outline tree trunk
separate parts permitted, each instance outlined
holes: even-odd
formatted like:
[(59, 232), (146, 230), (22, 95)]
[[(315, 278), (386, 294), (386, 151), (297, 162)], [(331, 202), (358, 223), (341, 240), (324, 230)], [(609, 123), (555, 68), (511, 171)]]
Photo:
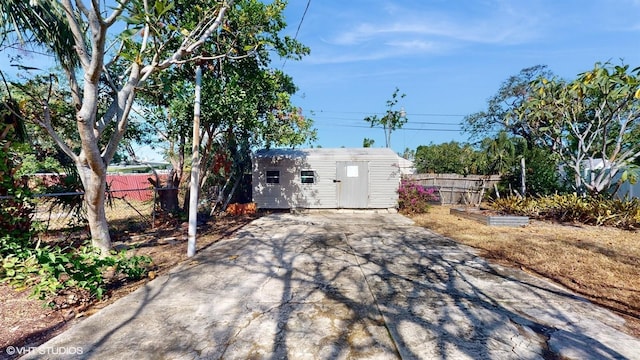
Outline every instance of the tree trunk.
[(175, 170), (171, 170), (171, 171), (166, 182), (163, 186), (157, 173), (151, 166), (151, 169), (155, 175), (155, 179), (150, 177), (147, 179), (153, 186), (157, 194), (156, 205), (160, 204), (160, 210), (165, 213), (176, 213), (178, 210), (178, 191), (174, 185)]
[(176, 213), (179, 209), (178, 190), (177, 186), (174, 186), (174, 182), (169, 179), (165, 187), (161, 187), (157, 189), (159, 193), (159, 197), (162, 210), (169, 213)]
[(108, 256), (111, 248), (111, 240), (105, 210), (106, 177), (96, 173), (88, 166), (81, 164), (77, 164), (76, 166), (80, 175), (83, 185), (85, 193), (84, 198), (84, 202), (86, 206), (87, 214), (87, 218), (91, 235), (91, 244), (95, 247), (100, 250), (101, 256)]

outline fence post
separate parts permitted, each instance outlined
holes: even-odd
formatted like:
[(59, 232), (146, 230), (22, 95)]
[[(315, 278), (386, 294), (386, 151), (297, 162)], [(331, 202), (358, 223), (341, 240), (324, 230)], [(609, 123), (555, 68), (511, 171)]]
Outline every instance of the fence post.
[(153, 188), (154, 191), (153, 192), (154, 198), (153, 196), (152, 213), (152, 229), (155, 229), (155, 216), (156, 212), (155, 209), (157, 202), (157, 195), (158, 189), (155, 185)]

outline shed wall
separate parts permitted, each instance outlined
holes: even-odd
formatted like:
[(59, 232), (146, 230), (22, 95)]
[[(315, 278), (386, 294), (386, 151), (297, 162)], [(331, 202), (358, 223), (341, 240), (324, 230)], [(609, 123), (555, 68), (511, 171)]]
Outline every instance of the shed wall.
[[(397, 189), (399, 184), (400, 174), (397, 157), (393, 151), (379, 151), (385, 149), (374, 149), (370, 152), (360, 149), (311, 149), (307, 150), (291, 150), (291, 154), (281, 150), (271, 153), (267, 151), (254, 156), (253, 163), (253, 200), (259, 208), (283, 209), (296, 208), (308, 208), (327, 209), (338, 208), (337, 187), (341, 184), (335, 182), (337, 174), (336, 163), (340, 161), (366, 161), (368, 165), (368, 174), (363, 174), (368, 177), (368, 191), (365, 208), (394, 208), (397, 204)], [(265, 173), (270, 170), (280, 170), (280, 184), (267, 184)], [(302, 184), (300, 170), (314, 170), (315, 184)]]

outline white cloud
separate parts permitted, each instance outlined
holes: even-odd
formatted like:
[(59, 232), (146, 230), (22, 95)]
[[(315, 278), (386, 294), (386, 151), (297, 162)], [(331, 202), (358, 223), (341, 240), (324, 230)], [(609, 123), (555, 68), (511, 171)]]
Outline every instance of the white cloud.
[[(515, 9), (509, 0), (505, 2), (499, 0), (479, 3), (474, 3), (474, 9), (453, 5), (441, 6), (436, 9), (429, 9), (422, 3), (417, 7), (403, 7), (394, 3), (379, 7), (372, 6), (371, 11), (365, 13), (345, 12), (348, 16), (335, 22), (334, 28), (323, 28), (322, 46), (313, 46), (312, 58), (314, 63), (331, 62), (373, 60), (410, 55), (440, 54), (449, 51), (479, 44), (502, 46), (522, 44), (540, 37), (548, 30), (548, 26), (541, 25), (541, 21), (528, 9)], [(382, 51), (380, 47), (391, 48)], [(330, 53), (340, 54), (335, 56)]]
[(373, 50), (375, 51), (359, 52), (344, 52), (338, 55), (329, 52), (325, 52), (321, 55), (312, 55), (305, 59), (305, 61), (311, 64), (327, 64), (350, 63), (364, 61), (375, 61), (397, 56), (397, 52), (391, 51), (387, 51)]
[(407, 51), (412, 52), (418, 51), (423, 52), (437, 52), (440, 48), (436, 43), (431, 41), (417, 40), (400, 40), (398, 41), (390, 41), (385, 43), (386, 45)]
[(398, 36), (402, 37), (406, 36), (437, 37), (453, 40), (477, 43), (503, 43), (512, 44), (526, 41), (537, 36), (535, 28), (535, 21), (530, 19), (521, 21), (514, 19), (507, 21), (498, 21), (494, 19), (466, 20), (457, 21), (447, 20), (440, 20), (424, 16), (419, 19), (411, 19), (376, 25), (368, 23), (363, 23), (334, 37), (329, 42), (338, 45), (354, 45), (369, 41), (377, 41), (385, 37)]

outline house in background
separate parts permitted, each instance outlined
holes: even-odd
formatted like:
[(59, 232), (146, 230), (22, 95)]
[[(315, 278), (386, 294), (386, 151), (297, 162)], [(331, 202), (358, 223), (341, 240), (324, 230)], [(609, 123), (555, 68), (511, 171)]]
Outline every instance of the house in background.
[(254, 153), (252, 161), (253, 170), (252, 175), (253, 200), (260, 209), (396, 209), (398, 197), (397, 191), (400, 181), (400, 170), (399, 157), (393, 150), (385, 148), (318, 148), (316, 149), (274, 149), (260, 150)]
[(417, 170), (413, 161), (404, 158), (400, 156), (398, 156), (399, 166), (401, 174), (402, 175), (412, 175), (417, 174)]

